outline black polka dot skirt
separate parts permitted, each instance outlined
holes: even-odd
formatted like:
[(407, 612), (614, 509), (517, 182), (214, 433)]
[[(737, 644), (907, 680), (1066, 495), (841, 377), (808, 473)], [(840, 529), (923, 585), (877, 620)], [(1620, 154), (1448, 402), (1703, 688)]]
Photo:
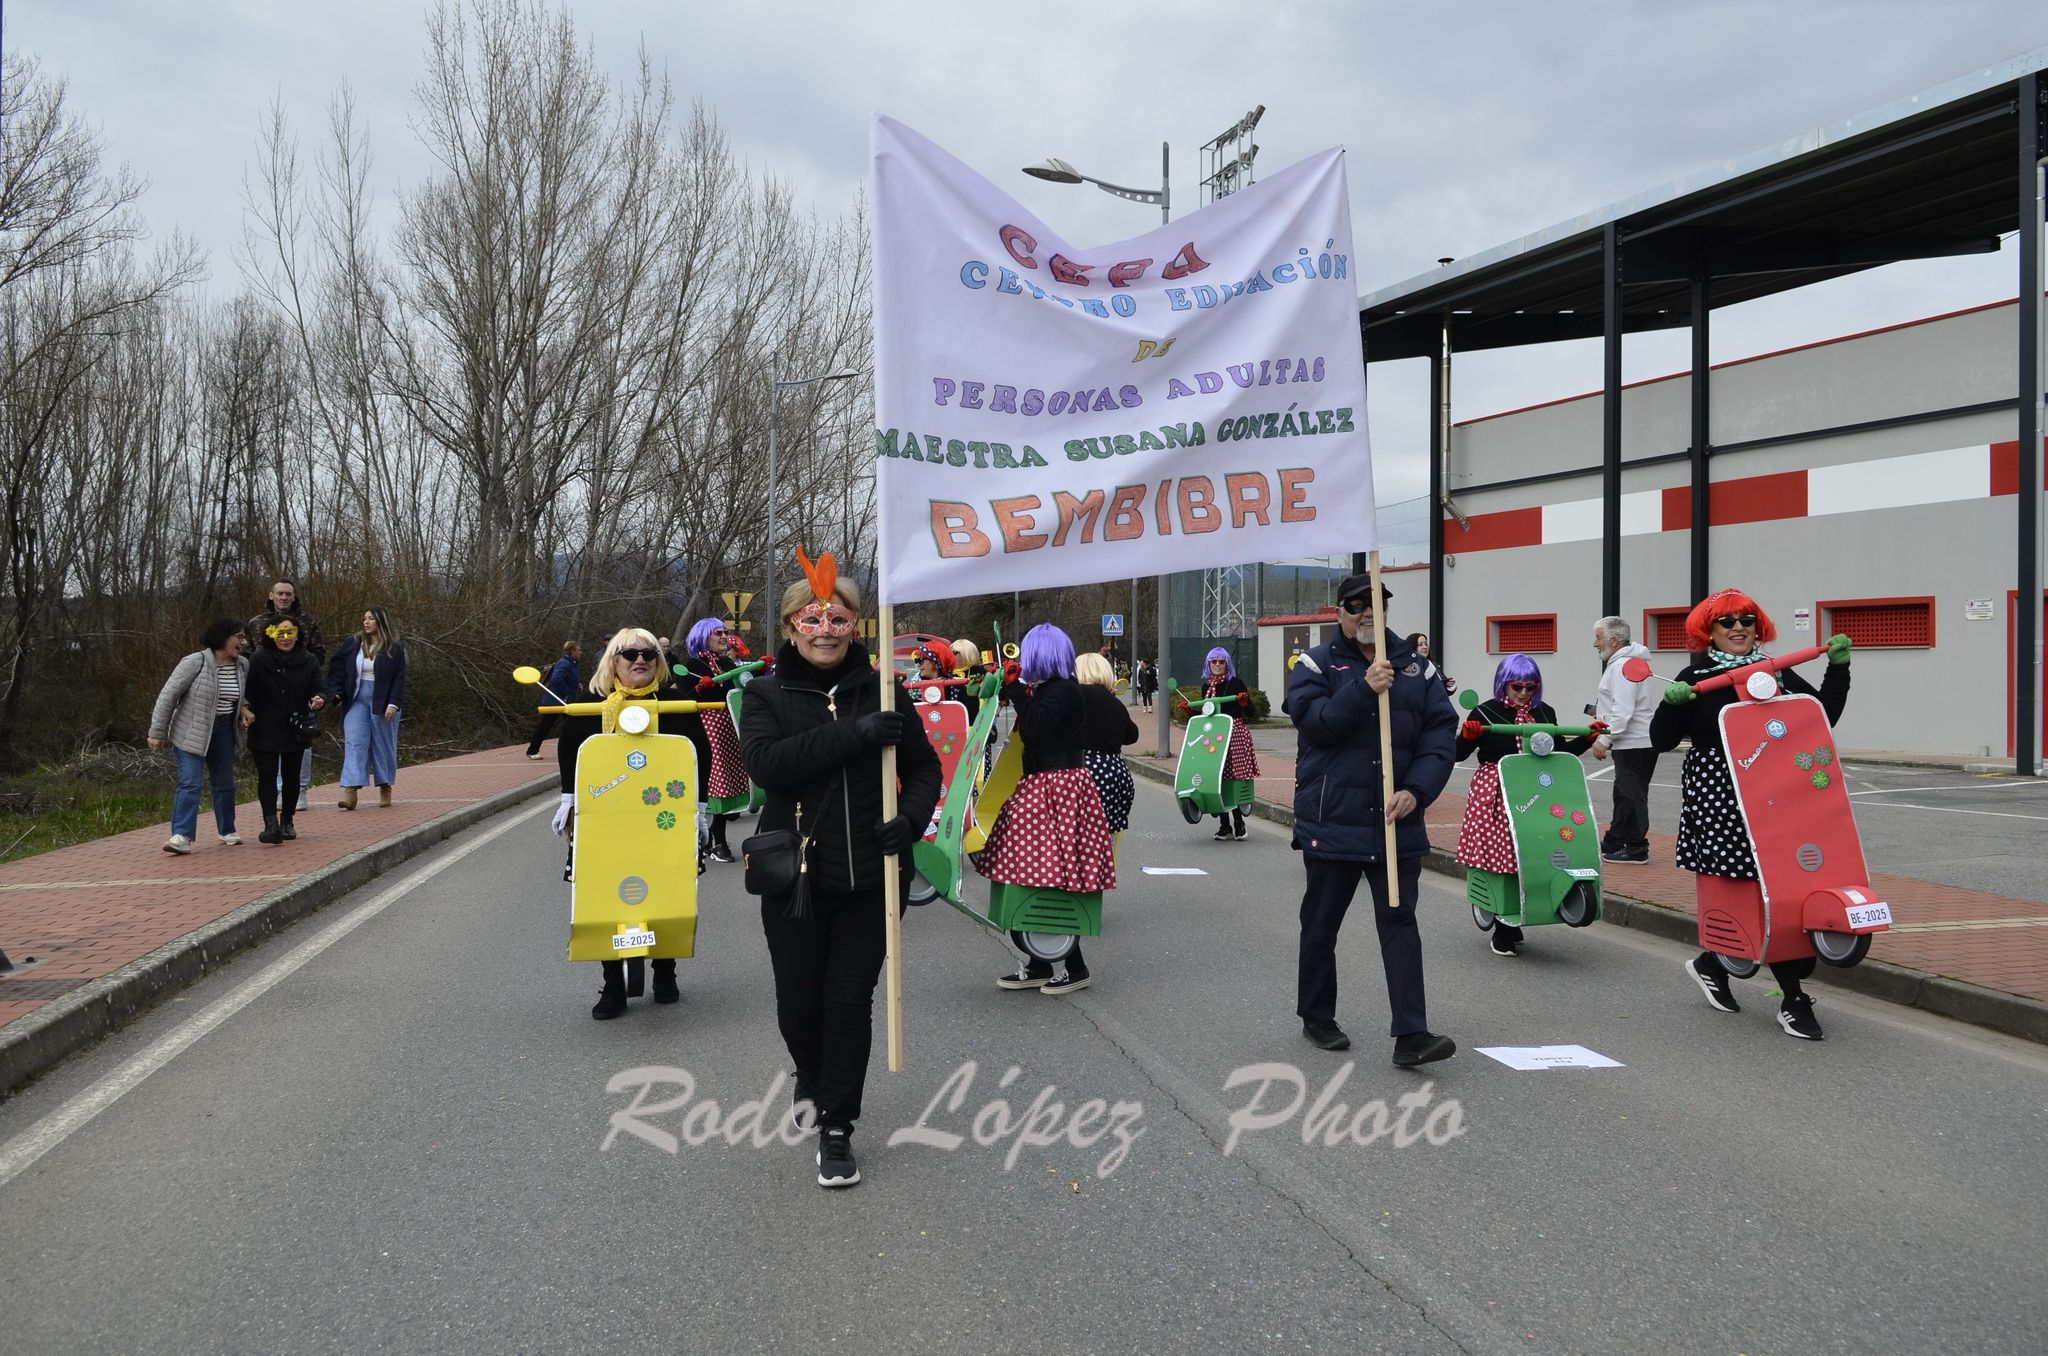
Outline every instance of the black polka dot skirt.
[(1723, 751), (1696, 747), (1689, 752), (1682, 767), (1683, 803), (1676, 845), (1676, 863), (1681, 870), (1749, 881), (1759, 878), (1753, 851)]
[(1134, 783), (1128, 767), (1121, 755), (1105, 751), (1090, 751), (1085, 754), (1086, 766), (1096, 785), (1110, 831), (1114, 833), (1126, 830), (1129, 825), (1129, 816), (1134, 800)]

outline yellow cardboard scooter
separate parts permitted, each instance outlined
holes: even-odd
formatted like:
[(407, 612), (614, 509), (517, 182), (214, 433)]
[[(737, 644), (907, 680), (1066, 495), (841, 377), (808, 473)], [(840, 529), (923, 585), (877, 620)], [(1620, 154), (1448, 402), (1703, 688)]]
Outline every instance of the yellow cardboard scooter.
[[(657, 716), (724, 708), (724, 702), (628, 700), (617, 709), (617, 733), (590, 736), (576, 753), (571, 927), (568, 956), (572, 962), (693, 956), (698, 866), (696, 752), (689, 738), (658, 733)], [(603, 715), (604, 702), (563, 703), (538, 707), (540, 714)], [(523, 685), (540, 685), (540, 671), (525, 665), (512, 674)]]

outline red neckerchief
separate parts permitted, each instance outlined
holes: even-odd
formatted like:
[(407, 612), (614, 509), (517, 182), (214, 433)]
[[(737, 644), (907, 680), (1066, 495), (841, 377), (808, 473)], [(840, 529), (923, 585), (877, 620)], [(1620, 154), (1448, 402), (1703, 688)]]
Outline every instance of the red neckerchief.
[[(1514, 718), (1512, 724), (1530, 724), (1537, 723), (1533, 714), (1533, 699), (1530, 703), (1520, 706), (1515, 706), (1503, 698), (1502, 705), (1512, 713)], [(1526, 752), (1526, 740), (1517, 737), (1518, 751)]]
[(1219, 688), (1228, 681), (1227, 675), (1224, 679), (1212, 677), (1205, 681), (1203, 695), (1205, 699), (1214, 698), (1219, 695)]

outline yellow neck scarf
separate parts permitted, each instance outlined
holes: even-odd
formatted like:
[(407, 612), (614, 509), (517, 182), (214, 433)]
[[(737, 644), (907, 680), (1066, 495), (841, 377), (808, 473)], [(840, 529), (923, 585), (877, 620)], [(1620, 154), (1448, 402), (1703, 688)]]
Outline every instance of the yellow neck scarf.
[(645, 697), (655, 692), (659, 684), (659, 678), (638, 689), (616, 685), (605, 698), (601, 715), (601, 732), (607, 734), (616, 733), (618, 714), (628, 699)]

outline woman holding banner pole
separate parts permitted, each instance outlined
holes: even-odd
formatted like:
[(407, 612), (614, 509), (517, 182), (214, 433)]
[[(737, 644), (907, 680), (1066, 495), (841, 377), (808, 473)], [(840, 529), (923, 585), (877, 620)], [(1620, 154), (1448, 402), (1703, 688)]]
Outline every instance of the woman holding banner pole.
[(822, 1132), (817, 1161), (819, 1185), (845, 1188), (861, 1181), (849, 1141), (859, 1115), (871, 1048), (873, 995), (887, 956), (898, 891), (887, 890), (888, 873), (908, 871), (908, 852), (929, 822), (940, 790), (938, 757), (871, 664), (868, 651), (856, 638), (860, 588), (839, 575), (829, 553), (814, 563), (798, 551), (806, 578), (783, 592), (779, 613), (785, 638), (772, 673), (748, 685), (739, 741), (747, 770), (766, 793), (757, 837), (742, 846), (747, 854), (774, 831), (790, 830), (800, 839), (801, 882), (796, 890), (762, 895), (761, 914), (775, 978), (778, 1023), (795, 1067), (798, 1115), (808, 1102)]

